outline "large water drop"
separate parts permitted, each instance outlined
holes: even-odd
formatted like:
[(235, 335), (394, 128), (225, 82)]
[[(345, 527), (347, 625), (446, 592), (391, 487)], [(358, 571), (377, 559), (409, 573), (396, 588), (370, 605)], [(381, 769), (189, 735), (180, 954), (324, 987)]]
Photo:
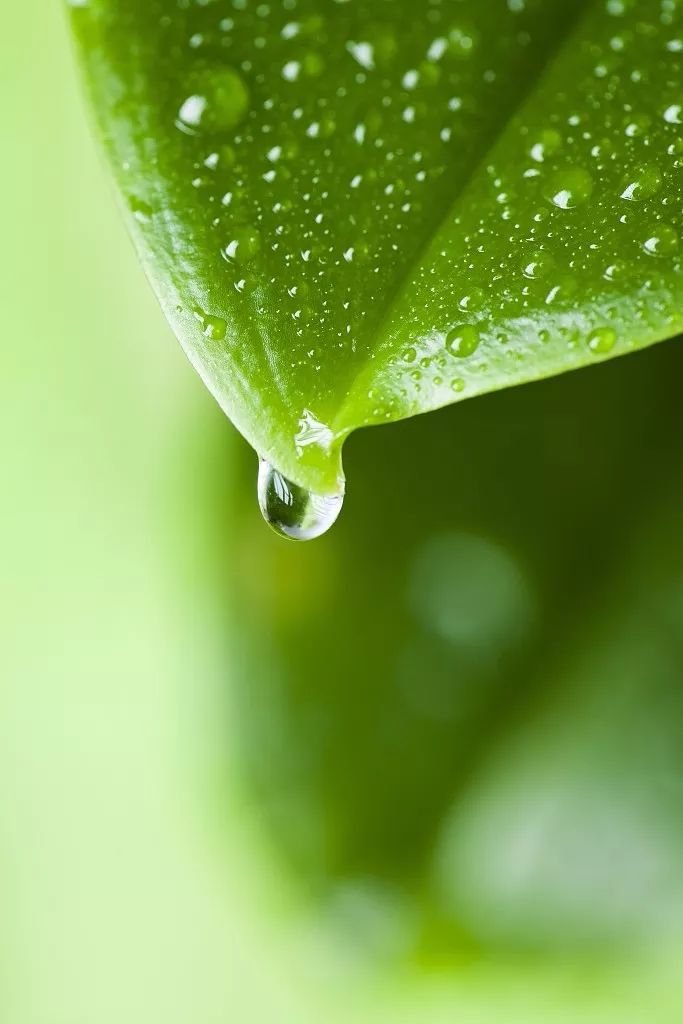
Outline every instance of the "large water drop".
[(343, 504), (344, 494), (330, 495), (321, 495), (313, 493), (287, 479), (262, 458), (259, 462), (258, 485), (258, 501), (263, 517), (276, 533), (292, 540), (303, 541), (313, 540), (327, 532), (337, 520)]

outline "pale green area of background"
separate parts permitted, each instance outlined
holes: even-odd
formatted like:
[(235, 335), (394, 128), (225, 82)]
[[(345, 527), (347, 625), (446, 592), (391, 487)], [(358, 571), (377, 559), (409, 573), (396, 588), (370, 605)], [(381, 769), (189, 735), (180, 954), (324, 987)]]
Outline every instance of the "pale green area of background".
[(2, 570), (0, 666), (0, 1012), (1, 1024), (247, 1024), (328, 1021), (522, 1022), (577, 1021), (588, 1024), (681, 1020), (676, 962), (592, 975), (569, 964), (541, 972), (525, 962), (475, 966), (459, 976), (371, 976), (297, 909), (276, 864), (264, 849), (237, 782), (224, 784), (231, 745), (221, 697), (229, 639), (211, 568), (213, 546), (224, 547), (203, 481), (208, 472), (223, 473), (225, 423), (186, 364), (156, 308), (123, 232), (84, 121), (61, 12), (54, 0), (37, 0), (4, 9), (0, 89), (4, 146), (0, 169), (3, 239), (0, 255), (0, 302), (3, 320), (1, 425), (3, 488), (0, 524)]

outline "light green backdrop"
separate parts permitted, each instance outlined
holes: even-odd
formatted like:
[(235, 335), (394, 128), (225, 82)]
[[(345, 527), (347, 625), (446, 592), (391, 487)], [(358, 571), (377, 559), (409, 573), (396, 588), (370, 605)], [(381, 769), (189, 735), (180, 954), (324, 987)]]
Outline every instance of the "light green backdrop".
[[(3, 326), (0, 434), (2, 440), (0, 710), (0, 1018), (4, 1024), (300, 1024), (307, 1021), (476, 1022), (672, 1022), (682, 1019), (679, 945), (613, 969), (565, 959), (543, 968), (527, 957), (488, 957), (449, 973), (436, 966), (418, 979), (395, 970), (366, 972), (351, 948), (301, 911), (277, 858), (259, 836), (259, 815), (230, 769), (232, 747), (223, 694), (232, 646), (215, 572), (216, 552), (229, 547), (230, 523), (213, 505), (215, 476), (230, 478), (226, 423), (205, 394), (166, 329), (127, 242), (87, 129), (73, 71), (62, 13), (56, 0), (27, 0), (4, 9), (0, 101), (2, 113), (0, 299)], [(255, 520), (250, 553), (270, 544)]]

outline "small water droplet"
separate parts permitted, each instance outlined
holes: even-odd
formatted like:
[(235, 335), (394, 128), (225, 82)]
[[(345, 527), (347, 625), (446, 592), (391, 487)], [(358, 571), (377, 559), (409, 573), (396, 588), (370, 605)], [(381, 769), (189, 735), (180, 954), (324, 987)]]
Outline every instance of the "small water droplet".
[(610, 138), (603, 138), (592, 146), (591, 151), (590, 150), (592, 156), (599, 160), (605, 160), (613, 157), (615, 150), (614, 144)]
[(129, 196), (129, 207), (134, 217), (139, 223), (146, 224), (151, 221), (153, 214), (153, 209), (147, 202), (136, 196)]
[(522, 263), (522, 273), (528, 279), (537, 279), (546, 277), (555, 269), (555, 262), (552, 256), (542, 251), (536, 251), (523, 258)]
[(446, 346), (452, 355), (459, 358), (465, 358), (470, 356), (478, 349), (481, 339), (478, 329), (473, 325), (469, 324), (465, 324), (454, 327), (447, 335), (446, 340)]
[(261, 249), (261, 237), (258, 230), (246, 225), (238, 227), (234, 230), (233, 237), (223, 251), (224, 258), (231, 263), (243, 264), (251, 261)]
[(460, 59), (470, 57), (476, 48), (478, 41), (478, 34), (472, 25), (455, 25), (448, 31), (447, 42), (447, 46), (449, 54)]
[(636, 202), (650, 198), (656, 194), (662, 186), (663, 180), (659, 168), (653, 164), (647, 164), (638, 169), (624, 179), (621, 198), (631, 201)]
[(673, 255), (678, 249), (679, 245), (679, 237), (675, 229), (668, 225), (660, 224), (654, 227), (649, 231), (648, 236), (643, 243), (643, 248), (648, 255), (659, 257), (665, 257)]
[(624, 128), (625, 135), (629, 138), (636, 138), (645, 136), (651, 126), (651, 119), (646, 115), (639, 115), (626, 121)]
[(537, 141), (530, 147), (529, 154), (534, 161), (541, 163), (545, 161), (547, 157), (555, 153), (560, 147), (562, 143), (562, 138), (556, 130), (550, 129), (542, 132)]
[(483, 289), (475, 286), (466, 294), (461, 297), (458, 304), (463, 311), (467, 310), (471, 311), (480, 309), (484, 302), (485, 296)]
[(593, 180), (591, 176), (585, 169), (578, 167), (561, 169), (552, 176), (548, 186), (547, 196), (556, 207), (565, 210), (571, 209), (587, 201), (591, 196), (593, 189)]
[(245, 83), (237, 72), (229, 68), (221, 68), (207, 71), (194, 77), (192, 83), (196, 90), (184, 100), (179, 110), (176, 123), (179, 128), (191, 134), (198, 134), (204, 132), (211, 134), (226, 131), (236, 127), (243, 119), (249, 107), (249, 94)]
[(588, 347), (593, 354), (598, 355), (609, 353), (613, 348), (617, 339), (616, 332), (612, 328), (604, 326), (596, 329), (590, 333), (587, 339), (587, 343)]
[(195, 309), (194, 312), (202, 327), (205, 336), (212, 340), (222, 340), (226, 337), (227, 323), (223, 318), (208, 314), (200, 309)]
[(618, 262), (608, 264), (603, 273), (603, 279), (610, 281), (615, 281), (621, 278), (624, 273), (624, 268), (622, 264)]
[(330, 495), (315, 494), (290, 481), (264, 459), (260, 459), (258, 477), (258, 501), (261, 512), (265, 520), (277, 534), (292, 540), (306, 541), (318, 538), (329, 530), (338, 518), (343, 504), (344, 494)]
[(375, 24), (369, 26), (365, 31), (364, 35), (372, 50), (375, 65), (382, 67), (391, 63), (398, 52), (398, 42), (394, 27), (389, 24)]

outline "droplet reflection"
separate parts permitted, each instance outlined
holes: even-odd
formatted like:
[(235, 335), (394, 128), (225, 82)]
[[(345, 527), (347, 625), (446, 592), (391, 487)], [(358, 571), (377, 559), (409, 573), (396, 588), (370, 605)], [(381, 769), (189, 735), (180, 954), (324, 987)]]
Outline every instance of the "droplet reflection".
[(289, 539), (299, 541), (313, 540), (326, 533), (337, 520), (343, 504), (344, 494), (330, 495), (321, 495), (310, 492), (289, 480), (262, 458), (259, 462), (258, 485), (258, 502), (263, 517), (276, 533)]

